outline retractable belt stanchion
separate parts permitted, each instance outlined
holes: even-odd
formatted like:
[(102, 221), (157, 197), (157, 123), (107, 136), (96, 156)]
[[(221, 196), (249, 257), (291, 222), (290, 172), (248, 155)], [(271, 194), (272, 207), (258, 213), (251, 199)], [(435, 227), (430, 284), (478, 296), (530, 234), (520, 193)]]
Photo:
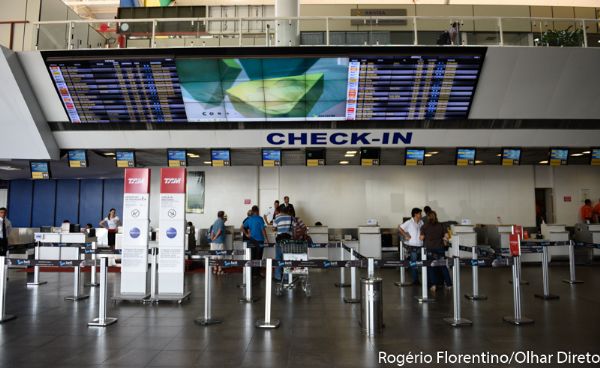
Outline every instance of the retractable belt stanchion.
[[(351, 285), (346, 283), (345, 280), (345, 268), (341, 267), (340, 270), (340, 281), (334, 285), (337, 287), (340, 288), (350, 287)], [(344, 259), (344, 254), (345, 250), (343, 246), (343, 242), (339, 242), (340, 249), (340, 255), (341, 259), (339, 260), (343, 261)]]
[[(244, 267), (242, 269), (242, 281), (241, 283), (237, 285), (237, 287), (242, 289), (245, 288), (246, 284), (247, 277), (246, 275), (248, 270), (252, 270), (250, 269), (252, 268)], [(248, 250), (247, 244), (244, 240), (243, 245), (243, 246), (245, 253), (247, 248)], [(245, 255), (244, 259), (246, 260), (250, 259), (246, 257), (246, 253), (243, 255)]]
[(74, 277), (73, 281), (74, 285), (73, 294), (72, 296), (65, 297), (65, 300), (71, 301), (75, 301), (75, 302), (89, 298), (89, 295), (81, 294), (80, 291), (80, 267), (79, 265), (75, 265), (73, 269), (73, 277)]
[(472, 249), (472, 294), (466, 294), (465, 296), (467, 299), (475, 301), (480, 300), (486, 300), (487, 296), (479, 294), (479, 288), (478, 269), (479, 271), (478, 260), (477, 248), (475, 245)]
[(150, 283), (150, 298), (143, 301), (145, 303), (158, 303), (157, 296), (157, 288), (158, 266), (158, 247), (151, 247), (151, 273), (150, 278), (151, 276)]
[(0, 256), (0, 323), (6, 322), (14, 319), (17, 317), (14, 315), (9, 315), (5, 313), (6, 301), (7, 276), (8, 265), (7, 267), (6, 263), (6, 256)]
[(519, 256), (513, 258), (512, 272), (513, 282), (514, 313), (514, 316), (505, 316), (503, 319), (504, 321), (512, 324), (519, 325), (530, 324), (534, 322), (532, 319), (522, 316), (521, 311), (521, 298), (520, 283), (518, 271), (518, 260)]
[[(515, 259), (514, 262), (517, 262), (517, 272), (519, 277), (518, 277), (520, 281), (519, 281), (521, 285), (528, 285), (529, 283), (529, 281), (523, 280), (521, 278), (521, 271), (522, 269), (521, 264), (521, 260), (519, 256), (518, 259)], [(511, 283), (513, 282), (512, 278), (510, 281), (509, 279), (509, 283)]]
[[(27, 283), (27, 286), (37, 286), (42, 285), (48, 283), (45, 281), (40, 281), (39, 277), (40, 273), (40, 266), (35, 264), (34, 268), (34, 272), (33, 281)], [(37, 260), (39, 259), (39, 242), (37, 242), (35, 246), (34, 253), (34, 259)]]
[(574, 242), (571, 240), (569, 243), (569, 264), (570, 278), (568, 279), (564, 279), (563, 281), (564, 283), (573, 284), (583, 283), (583, 281), (579, 280), (576, 279), (575, 261), (574, 246)]
[(272, 286), (272, 259), (268, 258), (266, 261), (266, 272), (265, 305), (265, 315), (264, 320), (260, 320), (256, 321), (256, 327), (263, 329), (274, 329), (279, 327), (280, 321), (276, 319), (271, 319), (271, 308)]
[(455, 327), (468, 326), (472, 325), (472, 321), (461, 317), (461, 308), (460, 285), (460, 258), (454, 255), (452, 259), (453, 261), (452, 267), (454, 284), (453, 293), (453, 318), (445, 318), (444, 320), (452, 326)]
[(207, 255), (205, 258), (205, 290), (204, 297), (205, 295), (204, 306), (204, 318), (198, 318), (194, 321), (202, 326), (206, 326), (223, 323), (222, 321), (212, 318), (211, 313), (211, 279), (212, 269), (210, 265), (210, 259)]
[(434, 299), (428, 297), (428, 283), (427, 266), (424, 265), (427, 259), (425, 247), (421, 247), (421, 261), (423, 265), (421, 268), (422, 273), (421, 282), (422, 296), (415, 297), (419, 303), (423, 303), (434, 302)]
[[(347, 303), (360, 303), (361, 299), (357, 297), (356, 282), (356, 268), (353, 266), (350, 271), (351, 285), (351, 295), (349, 298), (347, 297), (344, 298), (344, 302)], [(350, 260), (353, 261), (356, 259), (353, 248), (350, 248)]]
[(115, 323), (118, 319), (114, 317), (107, 317), (107, 302), (108, 298), (107, 279), (108, 274), (107, 257), (100, 257), (100, 273), (99, 296), (99, 316), (90, 322), (89, 321), (88, 326), (95, 327), (105, 327)]
[[(406, 282), (405, 279), (405, 267), (400, 265), (399, 270), (399, 281), (394, 283), (396, 286), (400, 287), (411, 286), (412, 284), (413, 283)], [(400, 241), (399, 248), (399, 258), (401, 262), (405, 261), (404, 246), (402, 241)]]
[(97, 257), (96, 253), (97, 245), (96, 241), (92, 242), (91, 248), (93, 252), (91, 256), (91, 258), (93, 262), (91, 266), (90, 267), (90, 282), (85, 284), (85, 286), (96, 287), (100, 285), (97, 281), (97, 271), (96, 269)]
[(555, 300), (560, 299), (558, 295), (551, 294), (549, 288), (549, 272), (548, 265), (549, 263), (548, 246), (542, 245), (542, 265), (543, 287), (543, 294), (535, 294), (535, 297), (545, 300)]
[[(244, 294), (242, 298), (240, 298), (240, 302), (247, 303), (253, 303), (258, 300), (252, 296), (252, 274), (251, 267), (246, 267), (246, 265), (243, 269), (243, 277), (244, 275), (243, 286)], [(251, 260), (251, 249), (245, 247), (244, 251), (245, 253), (244, 258), (247, 262)]]

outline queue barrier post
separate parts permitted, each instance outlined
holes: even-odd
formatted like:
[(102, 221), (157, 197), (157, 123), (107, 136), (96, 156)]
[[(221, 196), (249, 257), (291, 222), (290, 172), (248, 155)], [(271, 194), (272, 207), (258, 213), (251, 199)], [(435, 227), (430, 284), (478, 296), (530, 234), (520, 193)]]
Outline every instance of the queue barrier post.
[[(244, 278), (242, 286), (244, 291), (243, 297), (240, 298), (240, 302), (247, 303), (254, 303), (259, 299), (252, 297), (252, 274), (251, 267), (244, 266), (243, 269), (243, 276)], [(244, 250), (245, 254), (244, 255), (244, 260), (249, 261), (251, 260), (251, 249), (246, 247)]]
[(73, 266), (73, 294), (74, 295), (63, 298), (68, 301), (73, 301), (75, 302), (89, 298), (89, 295), (83, 294), (81, 294), (80, 289), (80, 285), (81, 271), (79, 263), (78, 265)]
[(421, 256), (422, 264), (421, 271), (422, 275), (421, 280), (421, 287), (422, 295), (415, 297), (419, 303), (426, 303), (435, 302), (434, 298), (428, 298), (428, 282), (427, 267), (425, 264), (427, 260), (426, 250), (425, 247), (421, 247)]
[[(40, 281), (39, 277), (40, 275), (40, 266), (36, 264), (34, 267), (34, 270), (33, 281), (27, 283), (27, 286), (37, 286), (45, 284), (47, 284), (47, 281)], [(37, 260), (39, 259), (39, 242), (37, 242), (35, 246), (34, 253), (34, 259)]]
[(519, 256), (513, 256), (512, 274), (513, 280), (512, 279), (513, 288), (514, 310), (514, 316), (507, 316), (503, 317), (503, 321), (516, 325), (522, 325), (534, 323), (534, 320), (526, 317), (523, 317), (521, 311), (521, 292), (520, 287), (521, 283), (519, 277), (518, 267), (519, 263)]
[(265, 303), (265, 315), (264, 320), (258, 320), (255, 324), (257, 328), (266, 329), (274, 329), (279, 327), (280, 321), (276, 319), (271, 319), (271, 310), (272, 288), (272, 259), (267, 257), (266, 262), (266, 272)]
[(5, 313), (6, 309), (6, 296), (8, 265), (6, 265), (6, 256), (0, 256), (0, 324), (14, 319), (17, 317), (14, 315), (10, 315)]
[(118, 318), (112, 317), (107, 317), (107, 307), (108, 293), (107, 282), (108, 270), (107, 257), (100, 257), (100, 273), (99, 296), (99, 316), (88, 323), (88, 326), (93, 327), (105, 327), (113, 324), (117, 322)]
[(472, 321), (461, 317), (461, 308), (460, 285), (460, 258), (455, 256), (452, 258), (453, 262), (452, 267), (454, 284), (453, 293), (453, 318), (445, 318), (444, 320), (452, 326), (455, 327), (468, 326), (472, 326)]
[(202, 326), (206, 326), (223, 323), (221, 322), (223, 321), (212, 318), (211, 311), (211, 288), (212, 268), (210, 265), (210, 260), (209, 256), (205, 256), (205, 290), (204, 297), (204, 318), (199, 317), (194, 322)]
[[(394, 283), (396, 286), (401, 287), (411, 286), (412, 284), (413, 283), (406, 282), (405, 267), (401, 265), (399, 268), (399, 281)], [(401, 242), (400, 240), (399, 249), (399, 258), (401, 262), (405, 262), (404, 245), (402, 241)]]
[[(336, 287), (341, 288), (350, 287), (351, 285), (346, 283), (345, 280), (345, 268), (341, 267), (340, 270), (340, 278), (339, 282), (335, 284)], [(342, 242), (339, 243), (340, 255), (340, 260), (343, 261), (344, 259), (344, 254), (345, 250)]]
[(559, 296), (550, 293), (549, 284), (549, 255), (548, 246), (544, 245), (542, 247), (542, 266), (543, 288), (543, 294), (536, 293), (534, 297), (546, 300), (555, 300), (559, 299)]
[(158, 253), (158, 249), (159, 248), (155, 247), (150, 248), (151, 254), (150, 280), (150, 298), (143, 301), (143, 303), (158, 303), (157, 295), (158, 261), (157, 257)]
[(566, 283), (573, 285), (574, 284), (583, 283), (583, 281), (579, 280), (576, 279), (575, 261), (574, 242), (571, 240), (569, 244), (569, 273), (570, 277), (571, 278), (562, 280), (565, 284)]
[(100, 286), (97, 280), (97, 269), (96, 265), (97, 261), (97, 257), (96, 253), (97, 245), (95, 241), (91, 243), (92, 254), (91, 257), (92, 262), (93, 262), (90, 267), (90, 282), (85, 284), (85, 286), (96, 287)]
[[(246, 285), (246, 279), (247, 267), (243, 267), (242, 270), (242, 279), (241, 283), (237, 284), (237, 287), (241, 289), (244, 289)], [(245, 252), (244, 255), (245, 257), (246, 255), (246, 249), (248, 249), (246, 240), (241, 244), (243, 244), (243, 248)], [(247, 259), (246, 257), (243, 259)]]
[[(344, 298), (344, 302), (347, 303), (351, 304), (360, 303), (361, 299), (357, 297), (356, 282), (356, 268), (353, 266), (350, 271), (351, 285), (351, 294), (349, 298), (347, 297)], [(356, 259), (353, 248), (350, 248), (350, 260), (353, 261)]]
[[(529, 281), (524, 280), (521, 278), (521, 274), (522, 268), (520, 256), (516, 258), (519, 258), (515, 260), (514, 261), (518, 263), (517, 266), (517, 270), (519, 281), (521, 285), (528, 285), (529, 283)], [(513, 279), (512, 279), (508, 281), (510, 282), (508, 283), (513, 283)]]
[(481, 300), (486, 300), (488, 296), (479, 294), (479, 282), (478, 273), (479, 267), (477, 263), (478, 261), (477, 247), (473, 246), (472, 249), (472, 294), (466, 294), (465, 297), (470, 300), (476, 301)]

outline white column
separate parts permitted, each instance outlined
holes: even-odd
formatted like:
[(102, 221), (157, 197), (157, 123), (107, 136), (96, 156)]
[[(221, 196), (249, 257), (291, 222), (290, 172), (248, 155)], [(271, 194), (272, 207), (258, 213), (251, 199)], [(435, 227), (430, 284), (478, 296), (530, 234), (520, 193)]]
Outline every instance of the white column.
[[(297, 46), (299, 43), (299, 26), (298, 21), (278, 20), (275, 23), (276, 37), (275, 46)], [(300, 16), (300, 4), (299, 0), (275, 0), (275, 17), (296, 17)]]

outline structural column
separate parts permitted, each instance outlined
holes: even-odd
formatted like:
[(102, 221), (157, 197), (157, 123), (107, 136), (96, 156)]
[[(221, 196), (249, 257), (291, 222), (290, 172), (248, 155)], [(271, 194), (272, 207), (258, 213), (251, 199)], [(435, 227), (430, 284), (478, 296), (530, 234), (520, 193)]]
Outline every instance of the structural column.
[[(289, 20), (277, 20), (275, 23), (275, 29), (276, 33), (275, 38), (275, 46), (297, 46), (299, 43), (299, 22), (295, 20), (287, 21)], [(275, 0), (275, 17), (300, 17), (300, 4), (299, 0)]]

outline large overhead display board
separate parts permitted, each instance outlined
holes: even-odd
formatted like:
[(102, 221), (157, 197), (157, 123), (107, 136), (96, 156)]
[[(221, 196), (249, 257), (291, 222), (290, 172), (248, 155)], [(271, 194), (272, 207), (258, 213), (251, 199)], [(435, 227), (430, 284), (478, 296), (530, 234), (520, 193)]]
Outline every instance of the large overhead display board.
[(270, 50), (234, 56), (232, 51), (217, 51), (208, 55), (198, 55), (203, 51), (171, 49), (172, 55), (161, 55), (159, 50), (136, 50), (136, 55), (99, 53), (73, 57), (53, 53), (45, 58), (48, 69), (71, 123), (125, 123), (231, 122), (369, 120), (422, 120), (467, 119), (485, 54), (485, 48), (454, 49), (432, 48), (365, 49), (354, 48), (307, 50), (303, 48), (277, 55), (269, 55)]

